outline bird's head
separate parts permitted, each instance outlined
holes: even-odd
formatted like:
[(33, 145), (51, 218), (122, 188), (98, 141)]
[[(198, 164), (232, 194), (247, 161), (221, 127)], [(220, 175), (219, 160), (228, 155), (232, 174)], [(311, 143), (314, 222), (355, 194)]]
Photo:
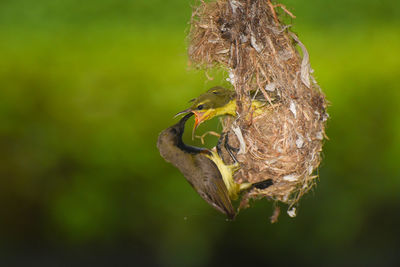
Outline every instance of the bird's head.
[(184, 132), (185, 125), (188, 119), (192, 116), (193, 116), (193, 113), (188, 113), (190, 114), (185, 115), (179, 122), (174, 125), (170, 127), (169, 127), (160, 133), (158, 141), (159, 144), (164, 143), (166, 143), (176, 145), (182, 138), (182, 136)]
[(182, 111), (174, 115), (177, 116), (191, 112), (195, 115), (195, 122), (193, 130), (193, 134), (196, 129), (201, 123), (214, 117), (215, 116), (226, 114), (234, 114), (236, 106), (228, 105), (235, 97), (235, 92), (229, 89), (217, 86), (210, 89), (196, 98), (189, 101), (193, 104), (189, 108)]

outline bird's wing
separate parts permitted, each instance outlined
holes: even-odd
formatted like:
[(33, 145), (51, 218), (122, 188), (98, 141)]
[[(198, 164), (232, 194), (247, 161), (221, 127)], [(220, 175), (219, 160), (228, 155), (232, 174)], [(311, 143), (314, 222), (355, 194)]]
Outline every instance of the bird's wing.
[(201, 197), (208, 202), (208, 203), (221, 212), (227, 215), (229, 219), (233, 219), (235, 216), (235, 212), (230, 199), (229, 194), (220, 172), (218, 168), (214, 162), (208, 158), (201, 154), (196, 156), (196, 165), (200, 166), (199, 171), (202, 177), (195, 181), (199, 181), (200, 183), (195, 185), (194, 187)]
[(167, 137), (162, 133), (160, 135), (157, 145), (161, 155), (167, 162), (169, 162), (179, 169), (187, 180), (202, 198), (215, 208), (226, 215), (231, 219), (235, 217), (235, 212), (230, 201), (228, 191), (224, 183), (220, 172), (214, 162), (205, 156), (202, 152), (196, 151), (196, 153), (190, 153), (181, 149), (181, 148), (168, 141)]

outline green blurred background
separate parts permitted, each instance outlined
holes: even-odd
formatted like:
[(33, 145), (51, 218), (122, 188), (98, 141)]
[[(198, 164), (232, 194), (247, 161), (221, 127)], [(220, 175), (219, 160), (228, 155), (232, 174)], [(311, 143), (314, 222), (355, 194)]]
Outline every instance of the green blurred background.
[[(214, 85), (225, 84), (222, 73), (216, 72), (213, 80), (208, 82), (203, 72), (188, 69), (185, 41), (193, 0), (85, 0), (1, 0), (0, 5), (0, 266), (167, 266), (288, 266), (400, 266), (400, 67), (400, 2), (396, 0), (311, 0), (307, 1), (289, 0), (282, 1), (297, 16), (293, 28), (308, 48), (316, 77), (331, 103), (327, 133), (331, 140), (325, 143), (318, 187), (303, 198), (297, 217), (291, 220), (283, 210), (278, 224), (270, 224), (271, 203), (265, 200), (255, 202), (252, 208), (242, 211), (235, 222), (228, 222), (208, 205), (193, 191), (179, 172), (160, 157), (156, 147), (156, 140), (159, 132), (176, 121), (172, 117), (178, 111), (187, 107), (187, 101)], [(220, 127), (215, 120), (208, 127)], [(200, 130), (205, 131), (207, 126), (201, 125)]]

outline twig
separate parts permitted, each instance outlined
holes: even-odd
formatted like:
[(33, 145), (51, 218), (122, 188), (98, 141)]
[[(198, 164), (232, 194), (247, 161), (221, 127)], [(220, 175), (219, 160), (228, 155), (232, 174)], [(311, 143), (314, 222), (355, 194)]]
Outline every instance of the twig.
[(271, 10), (272, 14), (274, 18), (275, 23), (278, 25), (279, 25), (279, 21), (275, 11), (275, 7), (271, 2), (271, 0), (267, 0), (269, 6)]
[(285, 13), (287, 13), (290, 17), (295, 18), (297, 17), (287, 9), (285, 5), (281, 4), (277, 4), (273, 7), (279, 7), (285, 11)]
[(204, 137), (208, 135), (212, 135), (217, 137), (219, 138), (220, 136), (221, 135), (213, 131), (208, 131), (209, 132), (205, 132), (203, 135), (199, 136), (194, 136), (199, 139), (200, 139), (202, 144), (204, 145), (205, 141), (204, 143)]

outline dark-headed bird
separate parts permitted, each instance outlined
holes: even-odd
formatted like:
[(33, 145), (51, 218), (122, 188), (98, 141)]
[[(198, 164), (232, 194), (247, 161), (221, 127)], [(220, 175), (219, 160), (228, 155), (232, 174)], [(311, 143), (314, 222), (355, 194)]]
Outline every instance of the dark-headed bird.
[(239, 189), (240, 185), (236, 184), (233, 179), (233, 174), (237, 166), (225, 165), (217, 153), (212, 150), (187, 145), (183, 142), (182, 138), (186, 121), (194, 114), (190, 113), (185, 116), (177, 123), (161, 132), (159, 136), (157, 146), (162, 157), (180, 170), (186, 179), (202, 198), (219, 211), (227, 215), (229, 219), (235, 218), (235, 211), (232, 205), (231, 201), (237, 194), (235, 187)]

